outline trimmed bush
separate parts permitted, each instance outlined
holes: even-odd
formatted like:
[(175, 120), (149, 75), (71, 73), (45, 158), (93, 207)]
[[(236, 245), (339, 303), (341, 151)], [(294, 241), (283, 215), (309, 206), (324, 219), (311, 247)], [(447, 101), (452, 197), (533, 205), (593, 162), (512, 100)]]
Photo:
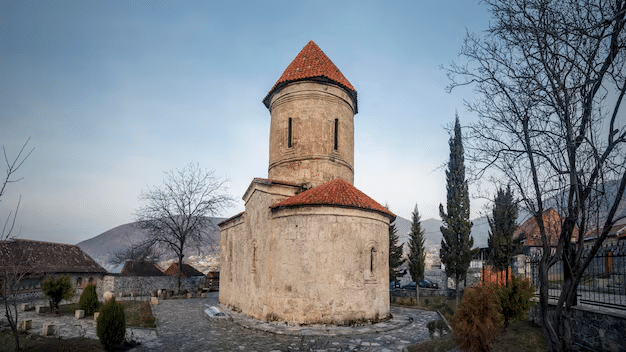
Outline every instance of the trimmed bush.
[(524, 279), (518, 276), (512, 275), (510, 282), (506, 285), (500, 286), (496, 289), (496, 293), (504, 320), (504, 327), (506, 328), (511, 320), (523, 319), (527, 310), (535, 303), (531, 301), (535, 290), (528, 278)]
[(74, 295), (74, 290), (72, 287), (70, 278), (69, 273), (55, 278), (51, 276), (47, 276), (42, 283), (42, 291), (49, 300), (49, 305), (51, 310), (58, 314), (59, 304), (62, 299), (71, 300)]
[(113, 297), (101, 307), (100, 313), (97, 320), (97, 335), (102, 345), (107, 349), (122, 344), (124, 341), (126, 330), (126, 319), (123, 305), (116, 302), (114, 297)]
[(497, 335), (502, 326), (502, 316), (500, 313), (500, 307), (496, 297), (494, 285), (481, 285), (466, 289), (462, 300), (456, 312), (452, 322), (455, 337), (461, 348), (465, 351), (490, 351), (490, 344)]
[(86, 287), (80, 297), (79, 302), (79, 308), (85, 311), (85, 316), (91, 316), (95, 312), (96, 312), (99, 307), (100, 303), (97, 296), (96, 289), (96, 285), (92, 284), (86, 285)]

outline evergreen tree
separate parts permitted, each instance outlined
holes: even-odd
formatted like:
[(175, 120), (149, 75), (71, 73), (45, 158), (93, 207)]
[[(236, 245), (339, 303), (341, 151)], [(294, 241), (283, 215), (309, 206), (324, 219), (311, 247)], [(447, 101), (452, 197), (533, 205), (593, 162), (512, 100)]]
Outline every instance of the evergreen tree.
[(443, 223), (440, 229), (443, 236), (441, 244), (440, 257), (448, 277), (453, 277), (455, 284), (457, 307), (460, 299), (459, 282), (465, 278), (474, 253), (471, 232), (472, 223), (469, 219), (470, 213), (470, 207), (468, 185), (465, 178), (464, 155), (460, 123), (457, 114), (454, 129), (454, 136), (449, 140), (450, 156), (446, 172), (447, 190), (447, 214), (442, 204), (440, 204), (440, 213)]
[(404, 263), (404, 259), (402, 259), (403, 245), (402, 243), (398, 244), (399, 241), (399, 237), (396, 233), (397, 229), (394, 223), (389, 224), (389, 282), (396, 281), (397, 277), (402, 275), (400, 272), (400, 266)]
[(409, 250), (408, 260), (409, 266), (409, 272), (413, 281), (417, 283), (423, 280), (424, 276), (425, 264), (424, 231), (421, 228), (421, 219), (416, 203), (412, 216), (412, 222), (410, 231), (408, 244)]
[(508, 270), (511, 259), (517, 250), (519, 250), (519, 244), (512, 239), (513, 234), (517, 228), (518, 207), (510, 186), (507, 186), (506, 190), (499, 188), (496, 195), (492, 212), (492, 217), (488, 219), (490, 229), (489, 233), (488, 244), (490, 251), (489, 261), (497, 271), (506, 270), (506, 281), (508, 284)]

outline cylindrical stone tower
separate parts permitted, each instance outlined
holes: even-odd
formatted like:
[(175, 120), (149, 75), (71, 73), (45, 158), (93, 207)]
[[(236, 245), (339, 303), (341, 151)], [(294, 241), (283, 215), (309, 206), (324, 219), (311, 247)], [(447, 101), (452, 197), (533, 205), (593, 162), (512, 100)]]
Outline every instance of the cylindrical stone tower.
[(357, 99), (356, 91), (338, 69), (313, 41), (310, 41), (287, 68), (263, 101), (271, 113), (270, 144), (268, 178), (316, 187), (339, 177), (353, 185), (354, 177), (354, 116), (357, 112)]

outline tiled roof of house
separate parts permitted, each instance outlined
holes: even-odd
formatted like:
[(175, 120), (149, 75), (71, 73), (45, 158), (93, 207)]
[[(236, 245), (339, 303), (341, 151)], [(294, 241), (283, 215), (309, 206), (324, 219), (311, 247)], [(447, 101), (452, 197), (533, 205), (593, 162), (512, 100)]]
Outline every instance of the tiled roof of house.
[(348, 207), (376, 211), (390, 217), (391, 220), (395, 219), (395, 215), (346, 181), (341, 179), (335, 179), (327, 183), (303, 192), (284, 200), (274, 204), (270, 208), (281, 208), (301, 206), (320, 205)]
[(17, 271), (23, 273), (37, 274), (56, 273), (107, 273), (107, 271), (90, 257), (76, 245), (75, 245), (19, 239), (14, 239), (0, 243), (0, 267), (4, 267), (8, 265), (14, 266)]
[(290, 64), (263, 100), (264, 104), (269, 108), (269, 98), (277, 89), (290, 82), (298, 81), (315, 78), (325, 78), (349, 90), (352, 94), (356, 103), (356, 91), (349, 81), (345, 77), (341, 72), (319, 47), (311, 40), (307, 44)]
[[(185, 278), (187, 277), (200, 276), (204, 276), (204, 274), (193, 267), (191, 265), (183, 263), (181, 269), (181, 277)], [(165, 274), (171, 276), (175, 276), (177, 275), (178, 263), (177, 264), (176, 262), (171, 264), (169, 268), (165, 271)]]
[(127, 260), (123, 268), (120, 273), (121, 276), (166, 276), (161, 270), (155, 263), (142, 261), (137, 261)]
[[(534, 247), (538, 247), (542, 246), (542, 241), (537, 222), (535, 218), (531, 217), (522, 224), (513, 234), (513, 239), (517, 239), (521, 240), (524, 246)], [(561, 233), (561, 226), (563, 222), (563, 219), (555, 209), (549, 207), (542, 215), (547, 238), (548, 238), (550, 247), (556, 247)], [(578, 229), (574, 229), (572, 237), (573, 242), (578, 237)]]
[[(626, 239), (626, 219), (621, 219), (615, 223), (615, 225), (611, 227), (607, 236), (608, 238), (612, 237), (620, 239)], [(604, 228), (597, 228), (589, 231), (585, 234), (584, 241), (588, 241), (597, 239), (602, 232)]]

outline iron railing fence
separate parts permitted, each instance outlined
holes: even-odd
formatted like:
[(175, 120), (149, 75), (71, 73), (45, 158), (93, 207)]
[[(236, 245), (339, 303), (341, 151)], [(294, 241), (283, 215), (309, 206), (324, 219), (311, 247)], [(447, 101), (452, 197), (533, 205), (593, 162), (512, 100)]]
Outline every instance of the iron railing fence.
[[(577, 289), (577, 303), (614, 309), (626, 310), (626, 240), (613, 243), (605, 244), (597, 253), (585, 271)], [(560, 295), (564, 278), (563, 262), (559, 261), (548, 270), (548, 293), (550, 299), (558, 299)], [(519, 273), (530, 279), (538, 293), (539, 283), (539, 264), (542, 254), (538, 251), (526, 257), (525, 265)], [(590, 252), (587, 248), (585, 256)]]

